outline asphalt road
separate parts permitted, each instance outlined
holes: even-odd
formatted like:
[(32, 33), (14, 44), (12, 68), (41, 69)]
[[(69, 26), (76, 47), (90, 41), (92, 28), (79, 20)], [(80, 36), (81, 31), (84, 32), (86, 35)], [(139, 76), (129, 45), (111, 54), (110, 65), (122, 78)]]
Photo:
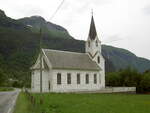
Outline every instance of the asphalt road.
[(16, 102), (17, 97), (19, 93), (19, 90), (17, 89), (14, 91), (4, 92), (0, 92), (0, 113), (12, 113), (14, 106)]

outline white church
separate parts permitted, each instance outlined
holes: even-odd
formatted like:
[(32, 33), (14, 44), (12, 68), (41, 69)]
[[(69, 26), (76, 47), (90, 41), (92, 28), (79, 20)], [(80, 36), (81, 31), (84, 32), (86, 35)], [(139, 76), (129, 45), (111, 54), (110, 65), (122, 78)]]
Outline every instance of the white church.
[(94, 91), (98, 91), (105, 87), (105, 60), (102, 55), (101, 50), (101, 42), (98, 38), (94, 21), (93, 16), (92, 17), (91, 22), (88, 39), (87, 40), (85, 44), (85, 49), (86, 47), (85, 53), (79, 53), (75, 52), (63, 51), (48, 49), (42, 49), (42, 50), (36, 62), (31, 68), (32, 73), (31, 77), (31, 91), (34, 92), (71, 92)]

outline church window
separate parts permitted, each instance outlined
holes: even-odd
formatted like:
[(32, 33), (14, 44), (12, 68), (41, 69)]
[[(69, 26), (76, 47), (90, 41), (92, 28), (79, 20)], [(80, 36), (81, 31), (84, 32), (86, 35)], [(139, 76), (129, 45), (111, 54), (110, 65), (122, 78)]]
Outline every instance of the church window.
[(98, 41), (96, 39), (96, 47), (98, 47)]
[(89, 74), (86, 74), (86, 84), (89, 84)]
[(67, 73), (67, 84), (71, 84), (71, 74), (69, 73)]
[(99, 77), (100, 82), (99, 80), (100, 84), (101, 82), (101, 75), (99, 75), (100, 79)]
[(88, 41), (88, 47), (90, 47), (90, 41)]
[(34, 88), (34, 75), (32, 75), (32, 88)]
[(94, 74), (94, 84), (97, 84), (97, 74)]
[(77, 84), (80, 84), (80, 74), (78, 72), (77, 77)]
[(100, 57), (98, 55), (97, 60), (97, 62), (100, 63)]
[(50, 80), (49, 82), (49, 91), (50, 89)]
[(61, 84), (61, 73), (57, 73), (57, 84)]

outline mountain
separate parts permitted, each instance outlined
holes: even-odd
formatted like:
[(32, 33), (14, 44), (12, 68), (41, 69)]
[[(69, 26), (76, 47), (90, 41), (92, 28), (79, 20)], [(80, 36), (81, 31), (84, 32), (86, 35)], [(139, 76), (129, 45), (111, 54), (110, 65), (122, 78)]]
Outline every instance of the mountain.
[(22, 23), (23, 25), (28, 26), (31, 30), (33, 32), (38, 33), (41, 27), (43, 33), (46, 34), (50, 35), (54, 35), (56, 37), (60, 37), (61, 35), (61, 38), (72, 38), (69, 34), (67, 30), (64, 28), (58, 25), (54, 24), (50, 22), (47, 22), (43, 17), (39, 16), (30, 16), (32, 17), (27, 17), (20, 19), (18, 19), (18, 22)]
[(4, 27), (10, 29), (23, 30), (28, 30), (27, 26), (25, 25), (24, 25), (18, 21), (10, 18), (5, 15), (4, 11), (0, 10), (0, 27)]
[(112, 62), (116, 70), (123, 69), (127, 67), (131, 67), (138, 70), (138, 71), (142, 72), (148, 69), (150, 69), (150, 60), (143, 58), (137, 57), (136, 55), (129, 51), (121, 48), (118, 48), (110, 46), (103, 45), (102, 47), (103, 55), (104, 56)]
[[(85, 41), (79, 40), (74, 39), (73, 37), (69, 35), (68, 31), (64, 28), (55, 24), (48, 22), (44, 19), (42, 17), (36, 16), (29, 17), (17, 20), (11, 18), (6, 16), (4, 12), (0, 10), (0, 69), (2, 69), (9, 77), (18, 79), (23, 81), (24, 80), (29, 81), (30, 79), (30, 71), (29, 69), (31, 66), (35, 61), (39, 52), (39, 45), (40, 39), (39, 28), (41, 27), (43, 32), (42, 37), (42, 48), (46, 48), (69, 51), (82, 52), (86, 51), (85, 50)], [(141, 72), (143, 72), (148, 69), (150, 69), (150, 61), (146, 59), (138, 57), (129, 51), (124, 49), (114, 47), (105, 45), (102, 45), (102, 53), (106, 61), (106, 72), (110, 72), (118, 70), (122, 68), (125, 68), (129, 66), (136, 69)]]
[(58, 25), (54, 24), (50, 22), (47, 22), (43, 17), (39, 16), (30, 16), (32, 17), (27, 17), (20, 19), (17, 20), (21, 22), (25, 25), (28, 25), (35, 28), (40, 29), (42, 26), (42, 28), (46, 28), (48, 30), (56, 30), (67, 33), (68, 35), (68, 31), (64, 28)]

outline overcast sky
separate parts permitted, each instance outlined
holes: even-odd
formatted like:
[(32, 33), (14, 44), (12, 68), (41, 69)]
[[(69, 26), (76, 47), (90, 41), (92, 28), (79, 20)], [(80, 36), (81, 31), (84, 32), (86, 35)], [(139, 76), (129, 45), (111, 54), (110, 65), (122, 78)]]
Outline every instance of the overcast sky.
[(150, 0), (65, 0), (62, 6), (53, 19), (49, 20), (62, 0), (0, 0), (0, 9), (4, 10), (7, 16), (11, 17), (15, 19), (35, 15), (39, 15), (43, 17), (47, 20), (62, 26), (66, 28), (72, 36), (76, 38), (76, 39), (87, 40), (90, 23), (91, 15), (91, 9), (95, 10), (94, 11), (94, 17), (98, 35), (103, 44), (111, 45), (117, 47), (127, 49), (134, 53), (138, 56), (143, 57), (150, 59)]

